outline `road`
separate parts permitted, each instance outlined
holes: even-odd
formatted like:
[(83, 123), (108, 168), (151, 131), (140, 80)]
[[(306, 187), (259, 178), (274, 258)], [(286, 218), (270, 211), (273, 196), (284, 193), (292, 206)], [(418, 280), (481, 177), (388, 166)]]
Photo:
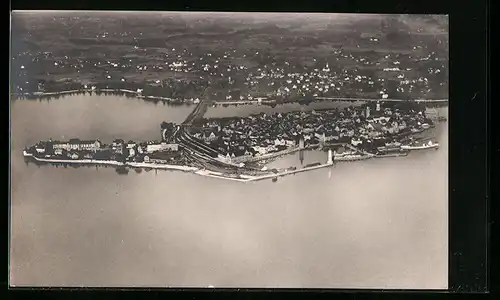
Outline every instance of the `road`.
[(384, 99), (362, 98), (353, 98), (331, 97), (319, 97), (315, 99), (322, 100), (328, 100), (347, 101), (351, 101), (355, 102), (359, 101), (368, 102), (408, 102), (427, 103), (447, 103), (449, 99), (417, 99), (413, 100), (401, 99)]
[[(447, 103), (449, 99), (417, 99), (413, 100), (401, 99), (384, 99), (362, 98), (335, 97), (318, 97), (312, 100), (314, 101), (317, 100), (346, 101), (356, 102), (360, 101), (365, 102), (405, 102), (414, 101), (418, 103)], [(277, 103), (277, 101), (272, 99), (267, 99), (262, 101), (254, 100), (230, 101), (213, 101), (212, 104), (215, 105), (232, 105), (253, 104), (263, 103), (268, 104)]]

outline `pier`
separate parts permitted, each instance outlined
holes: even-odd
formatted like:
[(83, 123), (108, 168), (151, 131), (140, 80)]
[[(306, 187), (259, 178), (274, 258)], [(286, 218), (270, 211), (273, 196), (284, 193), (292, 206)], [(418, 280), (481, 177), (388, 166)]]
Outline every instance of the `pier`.
[(333, 166), (333, 162), (329, 163), (327, 163), (319, 165), (307, 167), (299, 169), (294, 170), (290, 170), (279, 173), (267, 175), (256, 176), (252, 178), (247, 179), (246, 181), (256, 181), (275, 178), (279, 177), (283, 177), (288, 175), (292, 175), (298, 173), (310, 171), (324, 168)]

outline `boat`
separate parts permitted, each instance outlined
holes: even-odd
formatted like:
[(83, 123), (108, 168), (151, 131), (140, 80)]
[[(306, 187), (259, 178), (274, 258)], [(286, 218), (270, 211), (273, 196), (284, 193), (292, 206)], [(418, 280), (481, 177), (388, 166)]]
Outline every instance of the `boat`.
[(362, 155), (357, 154), (353, 155), (348, 155), (341, 157), (335, 157), (335, 161), (354, 161), (367, 159), (376, 156), (374, 155)]
[(398, 151), (400, 152), (390, 153), (386, 153), (378, 154), (374, 157), (379, 158), (394, 157), (407, 156), (409, 153), (409, 151)]
[(377, 152), (384, 153), (389, 153), (400, 152), (401, 150), (401, 146), (380, 146), (382, 147), (377, 147)]
[(334, 156), (335, 159), (344, 157), (354, 155), (356, 154), (356, 151), (346, 151), (339, 153), (335, 153)]
[(406, 150), (418, 150), (433, 149), (437, 149), (439, 148), (439, 144), (438, 143), (434, 143), (431, 141), (427, 142), (429, 143), (424, 143), (420, 145), (407, 145), (401, 146), (401, 149)]
[(400, 142), (393, 142), (389, 143), (385, 143), (385, 146), (388, 148), (398, 148), (402, 145), (401, 144)]

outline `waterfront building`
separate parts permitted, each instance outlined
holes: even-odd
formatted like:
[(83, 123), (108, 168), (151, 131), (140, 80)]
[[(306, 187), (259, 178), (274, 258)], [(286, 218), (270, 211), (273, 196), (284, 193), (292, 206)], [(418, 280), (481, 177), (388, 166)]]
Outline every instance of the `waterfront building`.
[(45, 149), (46, 151), (45, 147), (39, 146), (37, 146), (36, 149), (35, 149), (37, 153), (45, 153)]
[(53, 142), (52, 146), (54, 150), (58, 149), (62, 149), (68, 151), (74, 150), (79, 151), (85, 150), (90, 151), (96, 151), (101, 148), (101, 144), (99, 140), (91, 141), (82, 141), (78, 139), (72, 139), (67, 142)]
[(127, 157), (134, 157), (135, 155), (136, 154), (134, 149), (132, 148), (130, 148), (129, 151), (129, 156)]
[(155, 143), (149, 144), (146, 146), (146, 151), (147, 153), (151, 153), (159, 151), (178, 151), (178, 144), (174, 143), (168, 143), (163, 142), (159, 143)]
[(274, 142), (274, 145), (277, 146), (283, 145), (283, 147), (286, 143), (287, 142), (283, 139), (276, 138)]
[(121, 139), (117, 139), (113, 141), (112, 145), (111, 149), (112, 147), (113, 152), (120, 154), (123, 154), (123, 149), (124, 141)]

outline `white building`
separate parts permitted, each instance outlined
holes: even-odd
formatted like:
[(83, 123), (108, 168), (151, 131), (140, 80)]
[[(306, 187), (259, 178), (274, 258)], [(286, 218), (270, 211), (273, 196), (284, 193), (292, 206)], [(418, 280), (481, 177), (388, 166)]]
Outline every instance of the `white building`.
[(353, 146), (356, 146), (363, 143), (362, 142), (361, 140), (357, 140), (353, 139), (352, 138), (351, 143)]
[(45, 153), (45, 149), (46, 151), (45, 147), (38, 146), (37, 148), (36, 146), (36, 152), (39, 153)]
[(178, 151), (178, 144), (171, 143), (173, 144), (163, 142), (162, 143), (156, 144), (148, 144), (146, 147), (146, 151), (147, 153), (151, 153), (159, 151)]
[(96, 151), (101, 147), (101, 143), (97, 140), (93, 141), (81, 141), (77, 139), (73, 139), (67, 142), (57, 142), (53, 143), (53, 150), (62, 149), (67, 151), (74, 150), (80, 151), (84, 150), (91, 151)]
[(282, 146), (286, 145), (286, 141), (284, 139), (280, 139), (276, 138), (274, 142), (274, 145), (277, 146), (284, 145)]

